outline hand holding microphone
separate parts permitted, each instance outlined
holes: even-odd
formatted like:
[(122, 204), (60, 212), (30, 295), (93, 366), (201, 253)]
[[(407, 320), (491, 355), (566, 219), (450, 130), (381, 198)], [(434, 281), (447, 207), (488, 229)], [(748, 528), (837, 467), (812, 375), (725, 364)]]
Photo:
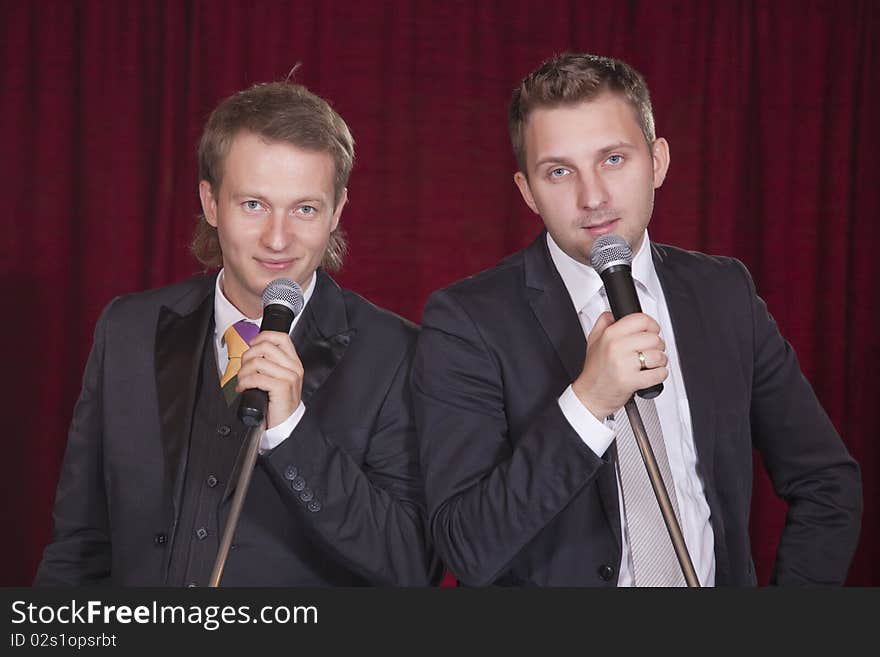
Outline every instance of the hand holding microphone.
[[(660, 327), (654, 319), (642, 313), (631, 272), (632, 250), (622, 237), (608, 233), (595, 240), (590, 255), (591, 264), (602, 279), (613, 315), (604, 312), (589, 335), (584, 369), (572, 386), (582, 403), (601, 420), (623, 406), (632, 431), (631, 438), (638, 448), (684, 578), (689, 587), (700, 587), (699, 582), (649, 436), (633, 393), (647, 400), (657, 397), (663, 390), (663, 383), (668, 373), (665, 345), (659, 335)], [(618, 432), (615, 439), (627, 441), (626, 433)], [(654, 406), (649, 402), (645, 405), (649, 410)]]
[(291, 415), (300, 403), (304, 370), (288, 334), (293, 321), (303, 306), (302, 292), (298, 284), (287, 279), (278, 279), (271, 282), (263, 292), (264, 312), (259, 334), (251, 341), (250, 347), (243, 355), (236, 390), (242, 393), (238, 411), (240, 420), (248, 426), (256, 426), (265, 416), (267, 429), (278, 425)]
[(304, 305), (301, 289), (298, 284), (288, 279), (277, 279), (268, 284), (262, 295), (264, 313), (259, 333), (242, 356), (242, 366), (238, 373), (237, 390), (241, 392), (237, 416), (248, 428), (245, 450), (226, 524), (209, 581), (211, 587), (219, 586), (249, 486), (257, 457), (264, 419), (268, 428), (281, 423), (290, 415), (299, 403), (301, 395), (303, 368), (288, 334), (293, 321)]
[(583, 370), (572, 385), (574, 392), (595, 417), (602, 420), (622, 407), (635, 392), (646, 399), (656, 397), (663, 389), (662, 383), (668, 375), (665, 344), (660, 336), (660, 326), (653, 318), (642, 313), (631, 274), (632, 251), (624, 239), (614, 233), (600, 236), (594, 243), (591, 252), (591, 264), (602, 278), (614, 317), (606, 312), (599, 317), (587, 339), (587, 351)]

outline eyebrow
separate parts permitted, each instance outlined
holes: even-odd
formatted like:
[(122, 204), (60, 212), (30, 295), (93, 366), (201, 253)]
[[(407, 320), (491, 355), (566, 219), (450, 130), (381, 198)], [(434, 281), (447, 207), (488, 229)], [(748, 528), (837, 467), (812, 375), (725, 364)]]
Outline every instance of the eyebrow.
[(534, 168), (537, 169), (546, 164), (559, 164), (569, 166), (574, 166), (574, 162), (567, 157), (550, 155), (540, 159), (535, 163)]
[(233, 199), (237, 200), (246, 199), (263, 199), (263, 196), (260, 194), (243, 192), (241, 193), (234, 193), (231, 195)]
[[(263, 194), (242, 192), (244, 193), (238, 193), (232, 194), (232, 198), (238, 201), (238, 200), (251, 199), (264, 201), (268, 199)], [(296, 204), (307, 203), (318, 204), (327, 202), (326, 199), (319, 197), (302, 197), (295, 200)]]
[(629, 143), (630, 142), (619, 141), (600, 150), (599, 153), (605, 154), (616, 150), (627, 149), (633, 149), (637, 147), (633, 144)]

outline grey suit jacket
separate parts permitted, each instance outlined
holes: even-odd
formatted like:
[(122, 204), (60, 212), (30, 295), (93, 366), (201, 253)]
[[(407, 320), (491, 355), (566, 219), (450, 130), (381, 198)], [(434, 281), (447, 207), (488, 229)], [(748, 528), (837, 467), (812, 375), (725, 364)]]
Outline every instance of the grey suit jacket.
[[(276, 533), (273, 543), (286, 545), (283, 555), (267, 555), (259, 545), (232, 554), (227, 568), (236, 570), (238, 582), (319, 585), (423, 585), (438, 577), (437, 565), (425, 540), (423, 491), (408, 381), (417, 327), (341, 288), (319, 269), (315, 292), (292, 336), (305, 370), (303, 394), (307, 412), (291, 436), (257, 463), (270, 477), (286, 512), (263, 523)], [(86, 584), (102, 582), (130, 585), (164, 584), (179, 512), (201, 358), (212, 327), (214, 276), (202, 276), (169, 287), (115, 299), (101, 315), (72, 422), (54, 509), (54, 532), (37, 573), (36, 584)], [(315, 495), (305, 503), (291, 474), (295, 470)], [(236, 477), (232, 477), (224, 493), (221, 522), (225, 519)]]
[[(563, 282), (551, 261), (543, 232), (530, 246), (491, 269), (435, 293), (426, 304), (412, 375), (431, 534), (446, 565), (466, 585), (615, 585), (621, 554), (621, 535), (613, 447), (601, 458), (588, 449), (562, 414), (556, 399), (581, 371), (586, 351), (584, 334)], [(750, 585), (756, 582), (749, 541), (753, 448), (759, 450), (778, 494), (790, 504), (772, 579), (779, 583), (839, 583), (844, 580), (857, 542), (862, 507), (860, 473), (800, 370), (792, 347), (783, 339), (741, 262), (654, 244), (653, 258), (672, 319), (691, 412), (698, 473), (704, 484), (715, 538), (716, 584)]]

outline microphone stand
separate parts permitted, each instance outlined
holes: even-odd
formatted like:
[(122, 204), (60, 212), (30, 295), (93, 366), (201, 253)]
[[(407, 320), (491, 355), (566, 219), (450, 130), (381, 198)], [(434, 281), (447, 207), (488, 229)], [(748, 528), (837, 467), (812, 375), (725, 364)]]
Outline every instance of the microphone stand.
[(688, 587), (698, 588), (700, 585), (691, 559), (686, 547), (681, 530), (660, 472), (641, 417), (634, 398), (632, 397), (625, 403), (625, 409), (649, 477), (655, 496), (657, 500), (674, 549)]
[(259, 443), (265, 428), (265, 418), (261, 416), (260, 421), (249, 426), (246, 438), (246, 451), (231, 505), (229, 516), (223, 533), (218, 552), (209, 581), (209, 587), (218, 587), (225, 565), (247, 492), (258, 454)]
[[(239, 399), (237, 413), (239, 419), (249, 429), (245, 440), (246, 451), (231, 505), (229, 517), (223, 533), (215, 563), (209, 581), (209, 587), (217, 587), (221, 578), (250, 483), (258, 454), (259, 443), (266, 427), (266, 414), (268, 406), (268, 392), (257, 388), (243, 390)], [(276, 331), (289, 334), (293, 320), (303, 307), (302, 290), (296, 282), (281, 277), (269, 283), (263, 291), (263, 317), (259, 331)]]
[[(632, 250), (629, 244), (621, 237), (612, 233), (603, 235), (596, 239), (591, 249), (590, 260), (594, 269), (601, 277), (615, 321), (629, 314), (643, 312), (632, 276)], [(699, 583), (666, 489), (634, 398), (630, 397), (624, 406), (672, 543), (677, 558), (688, 587), (699, 587)], [(640, 390), (635, 393), (645, 399), (653, 399), (663, 392), (663, 383), (658, 383), (646, 389)]]

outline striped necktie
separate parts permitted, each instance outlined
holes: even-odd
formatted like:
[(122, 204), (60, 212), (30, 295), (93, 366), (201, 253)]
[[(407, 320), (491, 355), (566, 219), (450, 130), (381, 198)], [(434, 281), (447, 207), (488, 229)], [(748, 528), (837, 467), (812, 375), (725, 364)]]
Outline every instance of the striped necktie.
[(236, 397), (237, 374), (241, 367), (241, 359), (244, 352), (249, 348), (249, 344), (259, 332), (259, 327), (250, 321), (240, 320), (225, 331), (224, 336), (228, 357), (228, 364), (221, 378), (220, 383), (224, 397), (230, 405)]
[[(618, 462), (634, 576), (634, 585), (640, 587), (674, 587), (685, 586), (685, 581), (635, 438), (625, 410), (621, 408), (616, 414), (615, 428), (618, 454)], [(662, 478), (666, 486), (675, 515), (680, 519), (677, 499), (659, 418), (654, 401), (635, 397), (636, 402)]]

